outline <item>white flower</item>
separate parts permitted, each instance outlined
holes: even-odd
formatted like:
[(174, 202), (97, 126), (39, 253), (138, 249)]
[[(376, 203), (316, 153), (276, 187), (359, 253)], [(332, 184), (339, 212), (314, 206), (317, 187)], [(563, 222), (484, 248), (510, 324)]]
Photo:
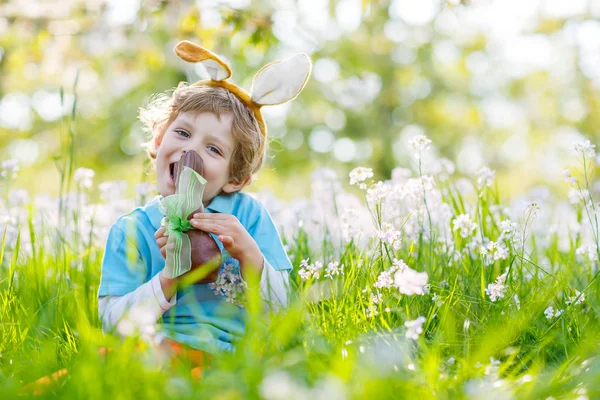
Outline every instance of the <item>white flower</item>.
[(478, 177), (477, 181), (478, 187), (482, 188), (485, 187), (491, 187), (493, 181), (495, 176), (495, 171), (492, 170), (487, 167), (482, 167), (478, 172)]
[(592, 158), (595, 157), (595, 145), (591, 144), (592, 143), (588, 140), (584, 141), (581, 141), (576, 143), (573, 147), (574, 150), (578, 153), (583, 155), (583, 156)]
[(382, 229), (377, 231), (377, 237), (383, 242), (392, 245), (399, 246), (401, 240), (400, 235), (401, 237), (401, 232), (395, 229), (390, 223), (384, 222), (382, 225)]
[(372, 318), (378, 315), (379, 315), (379, 313), (373, 306), (369, 306), (369, 307), (365, 309), (366, 316), (369, 318)]
[(337, 275), (344, 274), (343, 267), (344, 269), (344, 265), (339, 266), (339, 262), (335, 261), (331, 261), (328, 265), (325, 272), (325, 277), (332, 279), (334, 275)]
[(489, 284), (485, 292), (489, 296), (491, 301), (494, 302), (499, 298), (503, 298), (506, 290), (505, 282), (508, 272), (507, 270), (505, 273), (497, 277), (495, 283)]
[(407, 338), (415, 340), (423, 333), (423, 325), (426, 320), (422, 315), (416, 319), (409, 321), (405, 321), (404, 326), (408, 328), (407, 332), (405, 334)]
[(590, 260), (591, 261), (596, 261), (598, 260), (598, 256), (596, 248), (594, 245), (583, 245), (576, 249), (575, 255), (584, 256)]
[(556, 313), (551, 305), (545, 309), (544, 313), (547, 319), (549, 320), (555, 317), (558, 317), (564, 313), (564, 310), (556, 310)]
[(409, 141), (409, 147), (413, 152), (413, 153), (418, 160), (424, 151), (426, 151), (431, 143), (433, 142), (424, 135), (417, 135)]
[(500, 237), (497, 241), (501, 241), (505, 239), (512, 240), (514, 239), (517, 233), (517, 225), (516, 223), (511, 221), (512, 220), (503, 220), (500, 224), (501, 233)]
[(372, 168), (358, 167), (352, 170), (349, 174), (350, 180), (350, 184), (353, 185), (358, 184), (362, 184), (365, 180), (374, 176)]
[(85, 168), (79, 168), (74, 171), (73, 179), (80, 187), (85, 188), (91, 188), (92, 186), (93, 177), (95, 176), (95, 172), (91, 169)]
[(575, 296), (569, 297), (569, 299), (564, 303), (569, 304), (577, 305), (582, 303), (585, 299), (585, 295), (577, 290)]
[(426, 272), (418, 272), (408, 267), (405, 267), (394, 274), (394, 284), (398, 289), (400, 293), (408, 295), (423, 295), (425, 292), (425, 287), (428, 281), (428, 276)]
[(460, 233), (463, 238), (469, 237), (477, 227), (477, 225), (471, 219), (470, 215), (466, 214), (461, 214), (456, 217), (453, 222), (454, 228), (453, 226), (453, 231), (460, 230)]
[(220, 270), (216, 281), (208, 285), (213, 291), (215, 295), (221, 295), (226, 297), (226, 301), (242, 308), (244, 307), (244, 297), (245, 289), (248, 287), (246, 282), (242, 278), (238, 267), (228, 261)]
[(508, 255), (508, 251), (503, 244), (498, 242), (490, 241), (486, 246), (481, 248), (481, 254), (484, 258), (485, 265), (489, 265), (494, 263), (495, 261), (507, 259)]
[(563, 172), (564, 180), (567, 181), (568, 181), (571, 176), (570, 170), (569, 169), (565, 169)]
[(2, 162), (0, 170), (1, 170), (0, 176), (3, 178), (11, 177), (12, 178), (16, 178), (17, 174), (19, 170), (20, 169), (18, 163), (20, 162), (16, 159), (10, 159)]
[(383, 201), (390, 196), (393, 192), (393, 186), (380, 181), (367, 190), (366, 197), (367, 201), (369, 205), (374, 205), (378, 204)]
[(309, 272), (305, 269), (300, 269), (298, 273), (302, 280), (308, 280), (312, 274)]
[(371, 296), (372, 303), (375, 304), (380, 304), (381, 300), (382, 302), (383, 297), (381, 293), (377, 293), (377, 294)]

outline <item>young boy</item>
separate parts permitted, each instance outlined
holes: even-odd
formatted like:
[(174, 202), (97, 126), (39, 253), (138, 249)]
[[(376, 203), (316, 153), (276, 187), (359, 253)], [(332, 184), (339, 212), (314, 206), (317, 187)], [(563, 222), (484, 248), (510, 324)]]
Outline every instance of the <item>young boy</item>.
[[(147, 110), (141, 109), (140, 118), (153, 136), (146, 146), (155, 166), (160, 194), (148, 204), (120, 217), (110, 230), (102, 263), (102, 276), (98, 294), (99, 314), (105, 331), (115, 328), (122, 334), (128, 334), (138, 328), (152, 334), (156, 326), (169, 340), (209, 353), (233, 349), (233, 344), (243, 334), (245, 312), (239, 299), (247, 288), (246, 280), (253, 274), (260, 278), (259, 290), (263, 300), (286, 307), (288, 274), (292, 267), (270, 216), (260, 202), (239, 191), (251, 182), (253, 175), (261, 168), (267, 146), (267, 130), (260, 111), (261, 106), (285, 103), (294, 98), (303, 88), (310, 73), (311, 65), (307, 55), (299, 54), (285, 61), (268, 64), (255, 75), (251, 95), (227, 80), (232, 75), (229, 67), (214, 54), (186, 40), (175, 47), (175, 52), (186, 61), (203, 63), (212, 78), (189, 85), (180, 85), (170, 97), (158, 97)], [(197, 283), (184, 288), (178, 288), (179, 277), (169, 278), (170, 265), (166, 265), (167, 239), (161, 221), (164, 216), (159, 210), (159, 202), (176, 191), (172, 167), (184, 153), (195, 150), (202, 158), (206, 183), (202, 200), (206, 212), (194, 215), (190, 222), (194, 228), (207, 232), (217, 241), (223, 261), (217, 281), (212, 283)]]

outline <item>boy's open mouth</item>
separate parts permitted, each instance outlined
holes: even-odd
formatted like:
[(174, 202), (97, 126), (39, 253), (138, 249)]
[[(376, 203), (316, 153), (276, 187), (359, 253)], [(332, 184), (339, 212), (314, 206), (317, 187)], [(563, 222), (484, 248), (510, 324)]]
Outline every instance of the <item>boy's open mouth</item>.
[(171, 163), (169, 166), (170, 174), (173, 184), (175, 184), (175, 163)]

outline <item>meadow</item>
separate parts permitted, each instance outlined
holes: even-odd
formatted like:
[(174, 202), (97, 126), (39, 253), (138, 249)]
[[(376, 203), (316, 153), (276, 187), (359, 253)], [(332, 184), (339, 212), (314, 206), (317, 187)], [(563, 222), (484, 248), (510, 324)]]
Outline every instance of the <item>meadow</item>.
[[(425, 135), (411, 140), (412, 164), (395, 168), (387, 181), (374, 181), (371, 168), (358, 166), (342, 179), (326, 167), (313, 171), (311, 196), (285, 203), (269, 192), (251, 193), (265, 204), (276, 222), (293, 265), (290, 307), (283, 312), (265, 312), (256, 293), (249, 292), (243, 303), (249, 312), (246, 334), (234, 353), (218, 356), (200, 379), (192, 376), (186, 359), (173, 363), (158, 359), (150, 344), (137, 351), (140, 341), (151, 343), (160, 333), (143, 324), (143, 315), (130, 317), (141, 336), (103, 333), (98, 316), (97, 295), (104, 242), (110, 225), (118, 216), (154, 197), (156, 188), (146, 183), (136, 187), (136, 198), (124, 198), (124, 181), (94, 183), (94, 171), (73, 165), (71, 153), (56, 163), (61, 173), (59, 198), (40, 194), (31, 200), (26, 191), (11, 188), (21, 172), (15, 160), (2, 161), (3, 200), (0, 204), (0, 231), (3, 235), (0, 256), (0, 392), (1, 398), (217, 398), (221, 399), (480, 398), (585, 399), (599, 397), (598, 320), (598, 203), (593, 199), (589, 181), (596, 163), (595, 146), (588, 141), (574, 143), (563, 176), (555, 177), (572, 187), (567, 200), (536, 191), (509, 203), (497, 189), (494, 170), (484, 167), (474, 176), (457, 176), (451, 160), (426, 158), (433, 144)], [(46, 385), (30, 385), (38, 379), (64, 369), (69, 372)], [(98, 192), (102, 201), (91, 204), (89, 197)], [(98, 353), (101, 346), (113, 349), (107, 356)]]

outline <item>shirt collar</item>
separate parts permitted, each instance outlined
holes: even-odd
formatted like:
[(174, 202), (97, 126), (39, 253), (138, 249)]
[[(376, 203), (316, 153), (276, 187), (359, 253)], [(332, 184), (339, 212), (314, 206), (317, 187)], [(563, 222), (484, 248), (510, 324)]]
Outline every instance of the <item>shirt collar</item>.
[[(237, 193), (231, 194), (221, 194), (213, 198), (206, 208), (207, 212), (212, 212), (229, 214), (233, 214), (234, 202), (234, 198)], [(159, 201), (163, 199), (162, 195), (157, 195), (146, 207), (146, 211), (153, 226), (157, 231), (161, 226), (161, 222), (165, 215), (160, 212), (158, 207)]]

